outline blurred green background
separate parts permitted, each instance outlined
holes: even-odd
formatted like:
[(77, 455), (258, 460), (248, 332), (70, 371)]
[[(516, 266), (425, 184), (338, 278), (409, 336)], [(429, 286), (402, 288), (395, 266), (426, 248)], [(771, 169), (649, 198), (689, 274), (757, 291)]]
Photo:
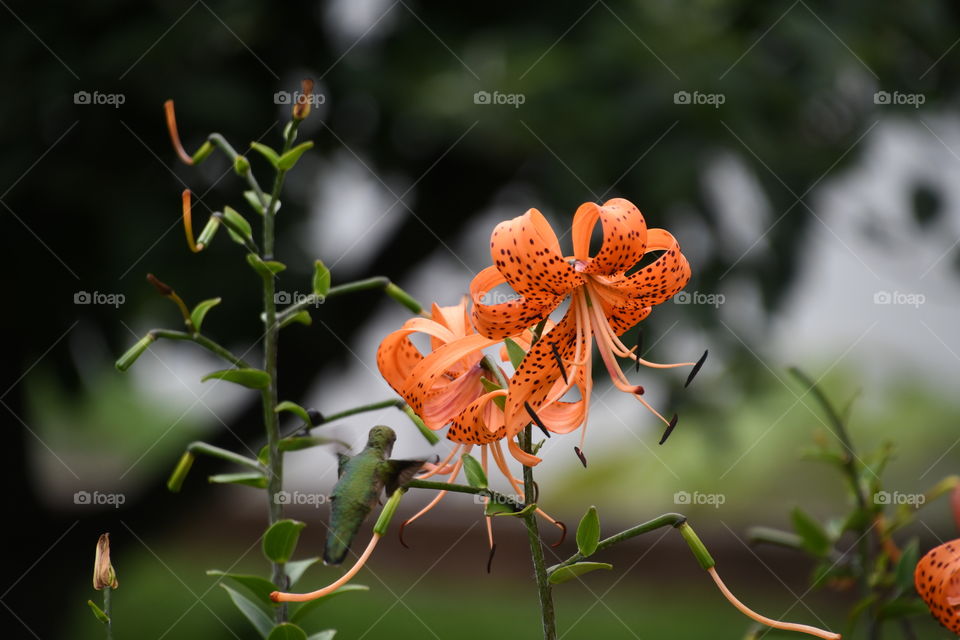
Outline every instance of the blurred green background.
[[(254, 638), (205, 568), (265, 570), (256, 544), (264, 522), (263, 496), (249, 488), (208, 486), (203, 476), (227, 469), (201, 459), (181, 495), (169, 495), (163, 482), (186, 443), (197, 438), (242, 451), (261, 446), (259, 405), (254, 394), (198, 382), (216, 364), (188, 345), (158, 344), (125, 376), (111, 362), (147, 328), (178, 325), (175, 311), (143, 281), (153, 271), (189, 301), (224, 296), (205, 325), (223, 344), (257, 355), (259, 286), (235, 248), (223, 240), (199, 256), (187, 252), (179, 221), (179, 193), (188, 186), (199, 196), (198, 217), (229, 204), (245, 212), (238, 181), (220, 155), (196, 168), (179, 166), (166, 138), (161, 103), (175, 98), (181, 135), (190, 151), (216, 129), (242, 150), (250, 140), (278, 143), (288, 108), (275, 98), (311, 75), (323, 100), (300, 131), (318, 145), (290, 177), (279, 224), (283, 292), (308, 292), (311, 260), (322, 257), (336, 282), (387, 274), (419, 299), (453, 305), (465, 292), (472, 273), (489, 264), (488, 236), (496, 222), (537, 206), (562, 234), (580, 202), (625, 196), (679, 238), (694, 269), (687, 297), (665, 304), (644, 325), (650, 357), (665, 361), (694, 358), (707, 346), (712, 359), (688, 391), (679, 372), (636, 374), (654, 405), (682, 416), (668, 444), (658, 448), (659, 428), (642, 408), (599, 384), (587, 439), (588, 469), (572, 453), (575, 436), (550, 440), (539, 476), (544, 507), (570, 524), (595, 503), (608, 532), (674, 509), (690, 515), (734, 591), (765, 614), (839, 629), (853, 595), (807, 588), (812, 563), (795, 554), (745, 544), (748, 525), (783, 526), (798, 503), (820, 518), (845, 513), (846, 497), (830, 469), (800, 458), (803, 448), (830, 434), (812, 398), (785, 373), (788, 365), (801, 365), (841, 406), (853, 397), (852, 433), (864, 450), (895, 441), (887, 487), (909, 494), (921, 491), (960, 467), (957, 308), (960, 279), (960, 147), (958, 7), (949, 2), (646, 2), (437, 4), (387, 0), (263, 3), (224, 1), (119, 3), (108, 0), (82, 6), (0, 2), (5, 93), (0, 105), (0, 247), (6, 257), (2, 386), (5, 476), (11, 497), (1, 599), (5, 637), (96, 638), (102, 632), (85, 608), (96, 536), (110, 530), (121, 587), (115, 596), (116, 637)], [(482, 520), (472, 500), (454, 497), (408, 530), (409, 551), (390, 537), (358, 580), (372, 591), (345, 596), (317, 613), (344, 638), (537, 636), (535, 596), (520, 526), (497, 521), (498, 556), (488, 577)], [(722, 600), (678, 539), (654, 532), (608, 554), (616, 569), (556, 589), (564, 638), (742, 638), (747, 621)], [(392, 394), (374, 372), (375, 345), (407, 315), (373, 292), (318, 308), (313, 326), (286, 329), (281, 348), (281, 395), (329, 413)], [(386, 411), (338, 422), (330, 432), (356, 446), (376, 421), (397, 427), (401, 458), (432, 453), (398, 412)], [(326, 492), (333, 482), (333, 450), (290, 454), (287, 486)], [(957, 535), (946, 504), (935, 504), (905, 536), (919, 535), (923, 550)], [(299, 554), (319, 551), (326, 508), (289, 511), (308, 523)], [(119, 508), (76, 503), (80, 490), (123, 495)], [(678, 505), (677, 493), (723, 495), (723, 505)], [(949, 637), (930, 619), (915, 622), (920, 639)], [(337, 572), (315, 568), (309, 581), (324, 585)], [(401, 508), (412, 514), (427, 498), (412, 493)]]

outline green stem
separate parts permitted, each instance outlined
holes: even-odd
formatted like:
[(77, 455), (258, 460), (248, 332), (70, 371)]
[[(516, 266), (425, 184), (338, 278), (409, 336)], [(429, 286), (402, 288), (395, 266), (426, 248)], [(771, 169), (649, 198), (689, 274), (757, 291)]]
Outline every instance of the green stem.
[(314, 294), (305, 297), (296, 303), (289, 306), (279, 313), (279, 318), (281, 322), (301, 311), (332, 298), (346, 294), (374, 290), (381, 290), (414, 313), (422, 313), (423, 306), (406, 292), (396, 285), (387, 277), (379, 276), (331, 287), (323, 298)]
[[(222, 135), (217, 133), (213, 133), (208, 136), (208, 140), (222, 150), (228, 157), (231, 163), (234, 164), (236, 160), (240, 155), (236, 151)], [(251, 171), (247, 171), (243, 177), (245, 178), (252, 191), (256, 194), (262, 206), (266, 208), (268, 203), (267, 199), (255, 177)]]
[(196, 441), (189, 444), (186, 449), (192, 453), (197, 454), (201, 454), (217, 458), (243, 466), (262, 473), (265, 469), (258, 461), (225, 449), (200, 441)]
[(251, 365), (214, 341), (200, 334), (195, 333), (193, 334), (181, 331), (161, 329), (153, 329), (148, 333), (155, 338), (161, 338), (173, 340), (188, 341), (193, 342), (240, 368), (252, 368)]
[(400, 399), (390, 399), (356, 407), (339, 412), (328, 416), (324, 416), (324, 423), (330, 422), (361, 413), (373, 411), (385, 408), (394, 407), (402, 409), (406, 403)]
[(442, 482), (415, 479), (408, 482), (405, 486), (407, 488), (413, 488), (479, 495), (484, 496), (499, 504), (508, 504), (518, 511), (525, 507), (508, 496), (492, 490), (473, 487), (472, 486)]
[[(275, 301), (275, 278), (273, 274), (263, 276), (263, 299), (265, 328), (264, 369), (269, 376), (270, 383), (262, 393), (262, 400), (268, 452), (268, 481), (267, 494), (269, 514), (269, 525), (273, 525), (283, 518), (283, 503), (276, 498), (283, 488), (283, 459), (279, 444), (280, 440), (279, 417), (275, 409), (278, 403), (278, 361), (279, 325)], [(264, 210), (263, 240), (264, 259), (272, 259), (275, 245), (275, 225), (276, 207), (283, 184), (286, 171), (277, 170), (271, 197)], [(286, 590), (288, 586), (283, 563), (272, 562), (272, 581), (281, 590)], [(295, 123), (287, 127), (282, 154), (289, 150), (295, 138), (297, 127)], [(281, 605), (275, 609), (275, 618), (278, 624), (287, 620), (287, 606)]]
[[(555, 609), (552, 594), (552, 586), (549, 581), (547, 573), (542, 542), (540, 536), (535, 512), (531, 511), (524, 516), (533, 566), (538, 589), (544, 640), (556, 640), (557, 635)], [(535, 486), (532, 467), (523, 465), (524, 500), (527, 505), (533, 504), (534, 500)], [(532, 453), (532, 429), (529, 424), (525, 427), (522, 448), (528, 453)]]
[[(622, 542), (666, 526), (679, 527), (686, 522), (686, 517), (678, 513), (667, 513), (653, 519), (620, 532), (602, 540), (598, 543), (597, 552), (601, 551)], [(574, 564), (587, 558), (578, 552), (555, 567), (557, 568)]]
[(112, 589), (106, 586), (103, 590), (103, 610), (107, 617), (107, 620), (105, 624), (107, 640), (112, 640), (113, 637), (112, 626), (111, 597)]

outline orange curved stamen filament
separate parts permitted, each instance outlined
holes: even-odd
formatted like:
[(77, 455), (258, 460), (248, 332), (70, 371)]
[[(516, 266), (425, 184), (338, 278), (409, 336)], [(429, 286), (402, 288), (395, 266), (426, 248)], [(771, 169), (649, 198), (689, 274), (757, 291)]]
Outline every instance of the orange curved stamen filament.
[[(417, 513), (402, 523), (400, 528), (401, 536), (404, 528), (427, 513), (435, 507), (448, 492), (444, 490), (438, 492), (436, 496), (423, 508)], [(463, 464), (462, 458), (455, 463), (452, 471), (447, 480), (448, 483), (452, 483), (456, 478)], [(469, 447), (464, 452), (469, 453)]]
[(204, 248), (202, 244), (196, 244), (195, 242), (192, 224), (192, 214), (191, 191), (186, 188), (182, 193), (182, 210), (183, 222), (188, 246), (192, 252), (197, 253)]
[(185, 164), (190, 165), (194, 164), (192, 157), (187, 153), (181, 143), (176, 123), (174, 104), (174, 100), (167, 100), (164, 104), (167, 128), (174, 148), (179, 157)]
[(312, 592), (300, 594), (275, 591), (270, 594), (271, 600), (275, 602), (304, 602), (312, 600), (328, 595), (351, 580), (359, 571), (369, 558), (381, 537), (380, 535), (375, 533), (372, 537), (370, 542), (355, 564), (338, 580), (323, 588)]
[[(524, 495), (524, 491), (521, 487), (522, 482), (513, 477), (506, 462), (504, 454), (500, 448), (500, 443), (498, 440), (491, 448), (493, 455), (499, 469), (509, 482), (518, 496)], [(566, 526), (559, 521), (553, 518), (538, 506), (534, 511), (550, 523), (560, 529), (563, 535), (561, 543), (566, 534)]]
[(750, 609), (733, 595), (720, 578), (715, 569), (711, 567), (708, 571), (719, 589), (729, 602), (746, 616), (760, 623), (773, 628), (789, 631), (794, 631), (811, 635), (828, 640), (840, 640), (842, 635), (807, 625), (794, 623), (787, 623), (774, 620), (761, 615)]
[(420, 479), (427, 479), (439, 473), (449, 473), (445, 470), (450, 462), (457, 454), (463, 446), (463, 445), (458, 444), (442, 462), (437, 465), (435, 465), (425, 474), (417, 476)]

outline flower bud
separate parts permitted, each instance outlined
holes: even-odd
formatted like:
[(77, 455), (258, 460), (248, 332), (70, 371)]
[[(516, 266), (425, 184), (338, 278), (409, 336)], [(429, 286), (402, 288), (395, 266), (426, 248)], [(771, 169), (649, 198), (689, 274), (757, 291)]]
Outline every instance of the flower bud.
[(306, 78), (301, 81), (301, 91), (297, 98), (292, 110), (292, 116), (295, 121), (302, 121), (310, 114), (312, 95), (314, 86), (314, 82), (311, 78)]
[(118, 583), (114, 569), (111, 563), (110, 556), (109, 534), (105, 533), (100, 536), (97, 544), (93, 580), (93, 587), (97, 590), (101, 590), (105, 588), (114, 589), (118, 588)]

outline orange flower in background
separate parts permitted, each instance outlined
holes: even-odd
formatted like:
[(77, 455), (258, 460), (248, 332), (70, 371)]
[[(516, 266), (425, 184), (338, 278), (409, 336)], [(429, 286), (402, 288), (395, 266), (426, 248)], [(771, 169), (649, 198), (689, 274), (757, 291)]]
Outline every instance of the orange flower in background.
[(945, 627), (960, 636), (960, 539), (948, 542), (933, 549), (920, 560), (915, 569), (915, 587), (935, 618)]
[[(643, 387), (629, 383), (616, 358), (629, 358), (654, 369), (693, 365), (688, 384), (704, 362), (706, 352), (697, 363), (658, 364), (646, 361), (620, 340), (621, 335), (647, 317), (653, 306), (663, 303), (682, 289), (690, 278), (690, 267), (675, 238), (664, 229), (648, 229), (639, 208), (619, 197), (603, 204), (585, 203), (576, 211), (572, 226), (573, 256), (564, 256), (554, 231), (539, 210), (531, 209), (523, 215), (498, 225), (491, 236), (491, 254), (494, 264), (480, 272), (471, 283), (474, 322), (480, 335), (498, 340), (523, 334), (527, 329), (542, 322), (565, 300), (570, 304), (563, 318), (533, 343), (511, 379), (504, 413), (507, 436), (513, 438), (531, 419), (549, 431), (568, 432), (586, 423), (592, 386), (592, 345), (594, 341), (615, 387), (635, 397), (668, 426), (664, 440), (676, 423), (676, 416), (667, 421), (642, 398)], [(513, 288), (516, 298), (490, 305), (486, 299), (492, 290), (505, 282)], [(578, 388), (583, 403), (569, 407), (556, 404), (572, 388)], [(597, 222), (602, 224), (603, 238), (600, 248), (591, 256), (590, 241)], [(629, 273), (651, 251), (663, 252), (652, 262)]]
[[(507, 435), (503, 411), (497, 401), (508, 394), (504, 388), (486, 389), (484, 379), (493, 384), (504, 373), (490, 371), (491, 361), (485, 359), (483, 350), (499, 342), (476, 333), (464, 300), (459, 305), (444, 307), (433, 304), (430, 317), (418, 317), (407, 320), (402, 328), (388, 335), (377, 349), (377, 365), (383, 377), (433, 431), (449, 426), (446, 437), (456, 444), (442, 462), (424, 465), (425, 473), (417, 477), (424, 479), (440, 474), (447, 475), (447, 482), (454, 482), (462, 468), (462, 456), (470, 453), (476, 445), (481, 449), (481, 466), (486, 474), (490, 456), (518, 494), (522, 494), (521, 481), (511, 474), (500, 443)], [(438, 504), (447, 492), (441, 490), (426, 507), (402, 524), (400, 531)], [(537, 459), (522, 451), (512, 439), (507, 438), (509, 450), (522, 462), (527, 463)], [(422, 353), (410, 338), (417, 333), (429, 337), (429, 353)], [(538, 513), (563, 531), (564, 525), (538, 509)], [(488, 537), (493, 548), (491, 525), (487, 517)]]

